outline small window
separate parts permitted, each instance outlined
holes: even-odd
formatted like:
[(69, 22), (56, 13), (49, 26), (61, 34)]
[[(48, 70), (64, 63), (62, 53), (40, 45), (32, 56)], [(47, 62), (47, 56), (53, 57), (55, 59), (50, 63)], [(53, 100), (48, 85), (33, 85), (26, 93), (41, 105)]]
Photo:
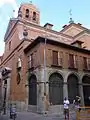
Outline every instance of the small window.
[(36, 12), (33, 12), (33, 20), (37, 21), (36, 20)]
[(29, 18), (29, 9), (26, 9), (26, 13), (25, 17), (28, 18)]
[(9, 51), (11, 48), (11, 40), (9, 43)]
[(29, 9), (26, 9), (26, 13), (29, 13)]
[(21, 59), (19, 58), (17, 62), (17, 68), (21, 68)]
[(5, 86), (7, 84), (7, 80), (5, 80), (4, 83)]

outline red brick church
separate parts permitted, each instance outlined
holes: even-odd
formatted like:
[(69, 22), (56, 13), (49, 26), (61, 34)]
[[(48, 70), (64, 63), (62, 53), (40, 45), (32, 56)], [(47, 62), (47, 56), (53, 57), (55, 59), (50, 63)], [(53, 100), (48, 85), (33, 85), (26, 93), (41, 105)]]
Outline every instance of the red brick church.
[(20, 6), (18, 13), (18, 18), (11, 18), (9, 22), (7, 30), (4, 38), (5, 46), (5, 50), (3, 55), (0, 59), (0, 68), (10, 67), (11, 73), (7, 79), (3, 80), (3, 85), (7, 83), (7, 94), (6, 98), (7, 102), (7, 106), (11, 102), (16, 104), (19, 110), (29, 110), (42, 113), (45, 111), (46, 106), (43, 99), (45, 93), (47, 101), (51, 104), (48, 105), (48, 112), (52, 113), (62, 111), (64, 97), (69, 97), (70, 105), (77, 94), (81, 97), (81, 104), (86, 106), (90, 105), (90, 91), (90, 77), (90, 30), (84, 27), (79, 23), (74, 23), (71, 18), (69, 25), (64, 25), (61, 31), (57, 31), (53, 30), (53, 26), (51, 23), (47, 23), (43, 26), (40, 25), (40, 12), (34, 4), (30, 3), (25, 3)]

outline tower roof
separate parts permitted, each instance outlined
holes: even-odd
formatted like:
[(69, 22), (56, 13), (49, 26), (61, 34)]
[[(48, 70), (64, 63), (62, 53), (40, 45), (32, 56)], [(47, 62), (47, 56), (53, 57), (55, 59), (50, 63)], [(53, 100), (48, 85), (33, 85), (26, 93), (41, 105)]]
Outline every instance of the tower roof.
[(20, 8), (23, 7), (27, 7), (28, 9), (28, 7), (38, 11), (39, 13), (39, 8), (38, 8), (32, 3), (21, 3)]

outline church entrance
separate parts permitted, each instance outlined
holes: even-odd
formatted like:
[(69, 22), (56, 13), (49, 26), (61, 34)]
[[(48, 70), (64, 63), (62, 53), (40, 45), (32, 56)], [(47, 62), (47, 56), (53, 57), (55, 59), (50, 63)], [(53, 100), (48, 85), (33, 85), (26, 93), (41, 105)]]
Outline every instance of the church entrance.
[(35, 75), (31, 75), (29, 79), (29, 97), (28, 101), (29, 105), (37, 105), (37, 80)]
[(79, 85), (78, 87), (79, 83), (78, 85), (78, 79), (76, 75), (72, 74), (70, 75), (69, 76), (67, 81), (68, 87), (68, 98), (71, 104), (72, 102), (73, 104), (73, 101), (78, 94), (79, 96)]
[(50, 76), (49, 81), (49, 101), (51, 105), (58, 105), (63, 104), (63, 77), (58, 73), (54, 73)]
[(85, 106), (90, 106), (90, 76), (86, 76), (88, 75), (84, 76), (82, 80), (83, 86), (83, 90), (84, 100)]

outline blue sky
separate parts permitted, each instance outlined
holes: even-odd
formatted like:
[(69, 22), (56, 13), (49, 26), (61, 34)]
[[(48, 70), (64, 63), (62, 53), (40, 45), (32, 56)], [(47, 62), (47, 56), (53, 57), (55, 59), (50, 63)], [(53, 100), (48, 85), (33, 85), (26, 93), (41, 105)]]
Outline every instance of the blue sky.
[[(72, 17), (75, 23), (80, 23), (85, 27), (86, 27), (90, 28), (90, 0), (32, 0), (32, 3), (36, 5), (39, 8), (41, 16), (40, 17), (41, 25), (43, 25), (47, 22), (51, 23), (55, 26), (54, 27), (53, 29), (59, 31), (61, 30), (63, 25), (68, 24), (70, 16), (70, 12), (69, 14), (70, 9), (72, 9)], [(19, 7), (21, 3), (26, 2), (31, 2), (28, 0), (0, 0), (0, 55), (2, 55), (4, 50), (4, 44), (3, 39), (4, 41), (4, 35), (6, 31), (9, 20), (11, 18), (15, 16), (15, 17), (17, 16), (17, 12), (18, 8)], [(12, 11), (15, 10), (15, 12)]]

